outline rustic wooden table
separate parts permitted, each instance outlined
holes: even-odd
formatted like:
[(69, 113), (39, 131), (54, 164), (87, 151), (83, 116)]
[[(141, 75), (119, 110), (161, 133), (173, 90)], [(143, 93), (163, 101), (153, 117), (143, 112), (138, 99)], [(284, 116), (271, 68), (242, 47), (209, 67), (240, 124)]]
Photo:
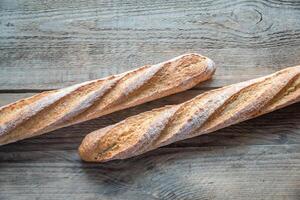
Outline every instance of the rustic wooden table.
[(213, 80), (191, 90), (77, 125), (61, 129), (39, 137), (0, 147), (0, 199), (189, 199), (300, 199), (300, 104), (295, 104), (286, 108), (246, 122), (213, 133), (180, 142), (132, 159), (110, 162), (103, 164), (81, 163), (76, 150), (84, 135), (91, 131), (117, 122), (127, 117), (162, 105), (179, 103), (207, 90), (268, 74), (285, 67), (300, 64), (300, 0), (260, 0), (254, 1), (206, 0), (200, 1), (182, 0), (178, 1), (148, 0), (133, 1), (115, 0), (111, 1), (81, 0), (44, 1), (32, 0), (0, 0), (0, 104), (3, 105), (48, 89), (58, 88), (80, 82), (122, 72), (146, 64), (153, 64), (187, 52), (197, 52), (211, 57), (219, 67)]

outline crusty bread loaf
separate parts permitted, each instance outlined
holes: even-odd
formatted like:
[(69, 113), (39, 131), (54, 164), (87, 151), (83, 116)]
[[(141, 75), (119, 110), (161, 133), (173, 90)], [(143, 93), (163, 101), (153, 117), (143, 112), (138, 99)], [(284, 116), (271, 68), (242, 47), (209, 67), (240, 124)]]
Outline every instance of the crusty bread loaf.
[(188, 89), (203, 81), (210, 79), (215, 70), (215, 66), (212, 60), (198, 54), (187, 54), (172, 59), (168, 61), (154, 65), (149, 65), (141, 67), (135, 70), (101, 79), (86, 82), (62, 89), (42, 93), (26, 99), (21, 100), (0, 108), (0, 145), (9, 143), (45, 133), (58, 128), (81, 122), (153, 100)]
[(300, 101), (300, 66), (290, 67), (268, 76), (232, 85), (204, 93), (188, 101), (178, 105), (167, 106), (130, 117), (114, 125), (93, 132), (87, 135), (80, 146), (79, 151), (81, 158), (86, 161), (102, 162), (115, 159), (123, 159), (137, 155), (177, 141), (203, 134), (206, 134), (222, 128), (275, 110), (296, 102)]

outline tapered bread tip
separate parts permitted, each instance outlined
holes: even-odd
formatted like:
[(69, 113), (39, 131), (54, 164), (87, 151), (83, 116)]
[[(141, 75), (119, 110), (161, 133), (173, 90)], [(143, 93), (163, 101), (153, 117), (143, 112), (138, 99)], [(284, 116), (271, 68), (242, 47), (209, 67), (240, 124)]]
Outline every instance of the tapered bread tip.
[(91, 162), (91, 161), (95, 160), (98, 156), (97, 155), (97, 151), (96, 151), (98, 143), (98, 139), (104, 134), (101, 134), (101, 132), (105, 131), (103, 130), (108, 128), (107, 126), (106, 128), (95, 131), (85, 136), (81, 144), (78, 149), (79, 154), (82, 159), (82, 160)]
[(206, 56), (207, 69), (213, 73), (214, 73), (216, 69), (216, 65), (215, 65), (214, 61), (207, 57)]
[(214, 74), (215, 70), (216, 70), (216, 66), (214, 61), (208, 57), (205, 56), (198, 53), (188, 53), (181, 56), (183, 57), (189, 55), (194, 56), (192, 55), (199, 57), (201, 57), (205, 59), (206, 69), (206, 70), (212, 74)]
[(214, 72), (215, 74), (216, 69), (216, 65), (214, 61), (208, 57), (204, 56), (200, 54), (195, 53), (191, 53), (190, 55), (194, 55), (198, 57), (201, 57), (205, 59), (204, 62), (205, 66), (205, 70), (208, 75), (209, 78), (208, 79), (214, 78), (213, 77)]
[(82, 159), (83, 160), (89, 162), (104, 162), (110, 160), (109, 158), (107, 159), (100, 159), (100, 155), (99, 150), (104, 145), (100, 143), (99, 142), (105, 133), (112, 128), (113, 128), (114, 125), (110, 125), (102, 129), (97, 130), (85, 136), (81, 144), (78, 149), (79, 154)]
[(93, 141), (94, 140), (90, 140), (90, 142), (87, 142), (88, 138), (92, 139), (90, 135), (92, 134), (88, 134), (82, 141), (78, 149), (78, 152), (82, 160), (87, 161), (87, 162), (92, 161), (91, 156), (92, 153), (93, 155), (93, 152), (88, 150), (91, 149), (90, 146), (86, 145), (88, 144), (92, 146), (96, 144), (95, 143), (91, 144)]

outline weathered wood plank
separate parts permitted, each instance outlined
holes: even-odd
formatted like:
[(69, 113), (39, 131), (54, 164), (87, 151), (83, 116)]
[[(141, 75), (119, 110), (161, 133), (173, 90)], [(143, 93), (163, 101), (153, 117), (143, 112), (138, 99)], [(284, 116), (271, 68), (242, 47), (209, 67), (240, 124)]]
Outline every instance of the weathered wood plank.
[(66, 151), (10, 152), (0, 152), (0, 199), (30, 199), (34, 198), (51, 199), (63, 199), (67, 197), (73, 199), (166, 199), (214, 199), (218, 200), (231, 199), (235, 200), (246, 199), (298, 199), (300, 194), (300, 145), (281, 145), (259, 146), (212, 147), (160, 149), (145, 155), (123, 161), (116, 161), (103, 164), (89, 164), (80, 162), (75, 150)]
[(233, 2), (227, 0), (181, 1), (150, 1), (144, 0), (137, 2), (116, 0), (112, 1), (42, 1), (0, 1), (0, 90), (31, 89), (48, 89), (61, 87), (84, 81), (122, 72), (146, 64), (156, 63), (187, 52), (197, 52), (202, 53), (214, 59), (219, 67), (214, 80), (204, 87), (216, 87), (249, 79), (267, 74), (287, 66), (300, 64), (300, 7), (298, 1), (261, 0), (257, 1), (248, 1), (240, 0)]
[[(168, 147), (182, 147), (215, 146), (227, 146), (250, 145), (261, 145), (284, 144), (300, 144), (300, 112), (300, 103), (298, 103), (277, 111), (243, 123), (220, 130), (212, 134), (197, 137), (172, 144)], [(126, 118), (139, 113), (155, 108), (170, 104), (176, 104), (189, 99), (199, 94), (204, 91), (198, 90), (190, 90), (185, 92), (167, 97), (132, 108), (121, 111), (105, 116), (79, 124), (57, 130), (47, 134), (0, 147), (0, 150), (5, 151), (13, 151), (20, 150), (24, 151), (41, 150), (52, 150), (77, 149), (81, 141), (86, 134), (92, 131), (118, 122)], [(0, 106), (4, 99), (9, 99), (10, 94), (0, 94)], [(16, 99), (18, 95), (21, 97), (29, 95), (27, 94), (13, 94), (12, 97)]]
[(38, 93), (0, 93), (0, 107), (14, 102), (18, 100), (32, 96)]

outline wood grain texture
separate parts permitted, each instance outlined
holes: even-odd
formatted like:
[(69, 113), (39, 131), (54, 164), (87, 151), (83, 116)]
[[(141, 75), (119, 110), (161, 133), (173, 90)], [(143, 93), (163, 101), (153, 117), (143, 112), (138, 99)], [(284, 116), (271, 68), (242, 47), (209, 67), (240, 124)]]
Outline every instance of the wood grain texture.
[(180, 103), (193, 97), (206, 90), (269, 74), (287, 66), (300, 64), (300, 3), (296, 0), (261, 0), (253, 1), (243, 0), (231, 1), (227, 0), (177, 1), (148, 0), (134, 1), (77, 0), (71, 1), (1, 0), (0, 8), (0, 106), (46, 89), (59, 88), (87, 80), (103, 77), (138, 67), (145, 64), (153, 64), (187, 52), (197, 52), (210, 57), (216, 62), (218, 69), (213, 80), (191, 90), (77, 125), (58, 130), (51, 134), (0, 147), (0, 199), (170, 199), (247, 199), (289, 199), (296, 200), (300, 198), (300, 123), (300, 107), (299, 103), (255, 119), (216, 132), (176, 143), (133, 159), (102, 164), (81, 163), (76, 150), (82, 139), (87, 133), (122, 120), (129, 116), (168, 104)]
[(141, 199), (212, 199), (298, 199), (300, 192), (300, 149), (299, 145), (279, 145), (259, 146), (254, 145), (250, 146), (184, 148), (160, 149), (143, 156), (120, 162), (112, 162), (100, 165), (81, 163), (75, 150), (66, 151), (10, 152), (0, 153), (0, 183), (1, 189), (0, 198), (5, 199), (27, 199), (39, 198), (44, 199), (63, 199), (67, 197), (73, 199), (126, 199), (130, 200)]
[(299, 64), (300, 38), (300, 7), (298, 1), (262, 0), (252, 2), (243, 0), (232, 2), (227, 0), (179, 1), (124, 1), (120, 0), (108, 1), (67, 1), (30, 1), (7, 0), (1, 1), (0, 26), (0, 90), (29, 89), (45, 89), (58, 88), (80, 82), (126, 71), (143, 65), (156, 63), (187, 52), (197, 52), (213, 58), (219, 68), (214, 81), (204, 87), (216, 87), (249, 79), (268, 74), (284, 67)]

